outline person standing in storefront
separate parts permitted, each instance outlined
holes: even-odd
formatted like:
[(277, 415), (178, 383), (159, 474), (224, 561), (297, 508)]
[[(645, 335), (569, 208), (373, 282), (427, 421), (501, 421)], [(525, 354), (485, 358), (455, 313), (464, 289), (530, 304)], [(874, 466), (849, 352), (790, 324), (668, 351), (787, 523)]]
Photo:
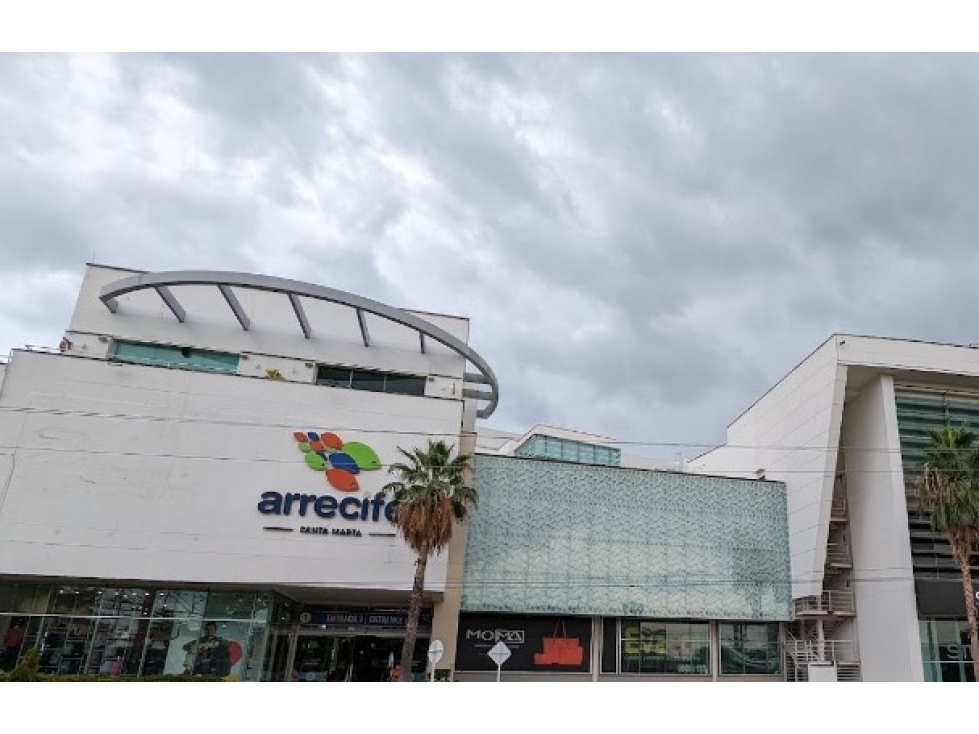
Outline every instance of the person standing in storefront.
[(182, 649), (195, 654), (192, 674), (199, 675), (212, 675), (224, 677), (230, 674), (231, 668), (230, 646), (228, 641), (217, 636), (217, 626), (215, 622), (209, 621), (204, 624), (204, 635), (197, 641), (192, 641), (185, 644)]
[(2, 658), (0, 658), (0, 669), (8, 670), (12, 668), (16, 665), (20, 647), (25, 633), (24, 625), (18, 620), (14, 620), (11, 624), (4, 638)]

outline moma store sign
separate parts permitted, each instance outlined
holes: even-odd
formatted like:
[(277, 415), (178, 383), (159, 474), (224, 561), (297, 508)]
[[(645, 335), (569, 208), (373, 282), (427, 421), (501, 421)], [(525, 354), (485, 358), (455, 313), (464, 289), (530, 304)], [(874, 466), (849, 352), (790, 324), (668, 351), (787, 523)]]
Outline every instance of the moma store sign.
[(487, 654), (498, 642), (502, 642), (511, 650), (511, 657), (503, 666), (503, 670), (533, 672), (586, 672), (590, 671), (590, 654), (592, 622), (590, 618), (538, 615), (514, 615), (463, 613), (460, 617), (457, 642), (456, 668), (461, 671), (496, 671), (496, 665)]

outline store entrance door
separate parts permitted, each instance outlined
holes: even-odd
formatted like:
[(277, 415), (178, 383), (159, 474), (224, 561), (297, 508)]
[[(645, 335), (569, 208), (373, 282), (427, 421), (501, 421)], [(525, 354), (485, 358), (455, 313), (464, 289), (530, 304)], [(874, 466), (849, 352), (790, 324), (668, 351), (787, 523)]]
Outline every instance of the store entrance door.
[[(378, 682), (389, 681), (400, 657), (404, 641), (403, 637), (363, 635), (355, 636), (343, 636), (309, 633), (300, 633), (297, 638), (291, 680), (305, 682), (330, 681)], [(427, 637), (416, 644), (416, 658), (418, 649), (422, 649), (422, 657), (427, 647)]]
[(297, 638), (291, 679), (300, 682), (353, 681), (354, 642), (356, 638), (319, 635), (301, 634)]
[(355, 638), (355, 649), (354, 680), (363, 681), (391, 681), (392, 672), (397, 661), (399, 660), (404, 642), (403, 638), (363, 636)]

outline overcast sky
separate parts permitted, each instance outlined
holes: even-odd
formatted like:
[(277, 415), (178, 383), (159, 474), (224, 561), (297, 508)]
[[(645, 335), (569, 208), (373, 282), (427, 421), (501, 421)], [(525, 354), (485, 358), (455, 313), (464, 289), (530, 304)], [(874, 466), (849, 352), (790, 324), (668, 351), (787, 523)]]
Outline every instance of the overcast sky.
[[(961, 343), (979, 342), (979, 57), (950, 55), (570, 55), (337, 55), (50, 56), (0, 55), (0, 356), (24, 344), (56, 345), (66, 328), (85, 261), (150, 270), (209, 268), (251, 271), (320, 283), (404, 307), (464, 315), (471, 319), (471, 345), (493, 365), (501, 384), (501, 406), (485, 426), (520, 431), (539, 421), (633, 441), (709, 444), (723, 441), (726, 425), (832, 333), (846, 332)], [(655, 451), (667, 457), (702, 453), (694, 446)]]

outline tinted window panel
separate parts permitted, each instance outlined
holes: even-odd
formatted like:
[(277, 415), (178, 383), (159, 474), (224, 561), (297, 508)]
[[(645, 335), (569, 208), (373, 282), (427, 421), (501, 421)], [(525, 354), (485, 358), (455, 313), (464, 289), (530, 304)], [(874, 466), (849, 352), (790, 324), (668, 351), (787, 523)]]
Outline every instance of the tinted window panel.
[(386, 382), (386, 392), (391, 393), (420, 396), (424, 396), (425, 392), (425, 378), (409, 376), (394, 375), (388, 374)]
[(351, 371), (348, 369), (343, 369), (323, 366), (319, 366), (317, 372), (317, 376), (316, 380), (317, 384), (322, 385), (336, 387), (349, 387)]
[(383, 373), (372, 372), (360, 370), (352, 370), (351, 386), (353, 389), (377, 392), (384, 392), (385, 377)]

